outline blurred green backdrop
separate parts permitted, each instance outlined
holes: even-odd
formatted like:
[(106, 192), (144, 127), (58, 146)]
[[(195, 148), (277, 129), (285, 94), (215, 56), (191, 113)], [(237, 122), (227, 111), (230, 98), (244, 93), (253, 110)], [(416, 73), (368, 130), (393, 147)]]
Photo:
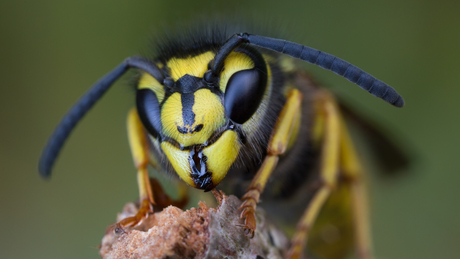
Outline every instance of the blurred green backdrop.
[(396, 88), (406, 99), (406, 108), (397, 109), (371, 96), (347, 81), (329, 72), (307, 65), (319, 79), (363, 112), (384, 122), (384, 126), (400, 136), (416, 150), (419, 158), (406, 175), (393, 180), (371, 177), (373, 231), (377, 258), (458, 258), (460, 254), (460, 213), (458, 184), (460, 180), (459, 144), (460, 40), (460, 2), (448, 0), (328, 1), (227, 1), (223, 4), (212, 1), (44, 1), (1, 1), (0, 6), (0, 228), (0, 258), (98, 258), (98, 245), (107, 225), (114, 222), (116, 214), (124, 204), (137, 198), (136, 179), (126, 138), (125, 119), (128, 110), (133, 104), (134, 96), (125, 84), (127, 80), (121, 80), (82, 122), (67, 143), (54, 169), (54, 175), (50, 181), (41, 180), (37, 171), (37, 160), (46, 140), (64, 113), (91, 84), (129, 55), (148, 52), (148, 41), (153, 31), (164, 27), (226, 13), (237, 14), (283, 30), (289, 39), (334, 54), (359, 66)]

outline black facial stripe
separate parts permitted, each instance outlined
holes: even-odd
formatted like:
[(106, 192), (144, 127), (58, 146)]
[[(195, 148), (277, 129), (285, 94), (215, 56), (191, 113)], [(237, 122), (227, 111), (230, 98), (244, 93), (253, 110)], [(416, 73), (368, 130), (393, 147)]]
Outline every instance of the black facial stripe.
[(182, 93), (192, 93), (196, 91), (201, 88), (206, 87), (206, 85), (201, 78), (187, 74), (178, 79), (175, 85), (175, 91), (178, 91)]
[(184, 127), (190, 128), (195, 122), (195, 114), (192, 109), (194, 104), (195, 98), (194, 93), (189, 93), (191, 94), (181, 94), (182, 112)]

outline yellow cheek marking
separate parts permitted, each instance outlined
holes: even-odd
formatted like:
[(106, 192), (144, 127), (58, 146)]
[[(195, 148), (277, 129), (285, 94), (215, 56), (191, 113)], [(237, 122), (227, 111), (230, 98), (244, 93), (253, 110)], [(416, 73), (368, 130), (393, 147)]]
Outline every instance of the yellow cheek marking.
[(215, 54), (209, 51), (202, 54), (192, 57), (182, 59), (174, 58), (170, 59), (165, 65), (170, 68), (171, 77), (176, 81), (183, 76), (187, 74), (197, 77), (203, 77), (203, 75), (208, 69), (208, 63), (214, 58)]
[(191, 186), (195, 188), (195, 184), (192, 178), (190, 177), (191, 171), (188, 159), (189, 155), (189, 151), (183, 151), (177, 148), (168, 142), (162, 142), (161, 147), (178, 175), (179, 175), (181, 179)]
[(183, 126), (184, 122), (183, 123), (182, 110), (181, 95), (178, 93), (173, 93), (167, 100), (164, 104), (161, 110), (161, 118), (163, 129), (163, 133), (167, 136), (176, 139), (178, 133), (177, 126)]
[(138, 89), (151, 89), (156, 95), (159, 102), (160, 104), (164, 98), (165, 93), (164, 90), (163, 86), (153, 77), (147, 73), (142, 73), (140, 80), (139, 79)]
[(251, 58), (250, 58), (246, 55), (242, 53), (237, 52), (233, 52), (229, 54), (224, 63), (224, 70), (221, 74), (220, 85), (220, 89), (222, 92), (226, 92), (225, 91), (228, 81), (233, 74), (238, 71), (243, 70), (250, 69), (254, 68), (254, 63)]
[(209, 171), (212, 172), (212, 179), (215, 186), (220, 183), (227, 173), (230, 167), (236, 159), (240, 149), (240, 145), (238, 141), (238, 137), (236, 132), (232, 131), (226, 131), (217, 141), (210, 146), (204, 148), (203, 153), (207, 158), (207, 162), (206, 163)]
[(175, 93), (168, 98), (163, 107), (161, 113), (161, 117), (163, 128), (163, 133), (167, 136), (172, 138), (182, 145), (187, 146), (202, 144), (207, 141), (216, 130), (224, 125), (225, 121), (225, 115), (224, 108), (218, 96), (214, 94), (208, 89), (201, 89), (194, 93), (195, 97), (194, 104), (192, 109), (195, 114), (195, 121), (190, 128), (194, 128), (201, 124), (204, 126), (200, 131), (191, 133), (183, 134), (178, 131), (177, 126), (181, 127), (185, 126), (183, 121), (181, 97), (179, 93)]
[(225, 121), (225, 113), (224, 108), (219, 97), (207, 89), (201, 89), (195, 93), (195, 103), (192, 109), (195, 114), (195, 122), (192, 127), (203, 124), (203, 128), (200, 132), (196, 132), (194, 137), (198, 139), (197, 142), (202, 143), (207, 140), (216, 130), (224, 125)]

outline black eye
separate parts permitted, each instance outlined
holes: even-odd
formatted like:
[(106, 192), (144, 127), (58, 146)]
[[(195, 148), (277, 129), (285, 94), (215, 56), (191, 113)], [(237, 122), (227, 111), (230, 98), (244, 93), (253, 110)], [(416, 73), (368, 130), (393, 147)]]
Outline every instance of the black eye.
[(237, 123), (241, 124), (247, 121), (255, 112), (261, 103), (266, 87), (267, 79), (267, 75), (259, 70), (255, 68), (254, 69), (244, 70), (234, 73), (228, 81), (225, 92), (224, 99), (226, 112), (230, 119)]
[(141, 89), (137, 90), (136, 101), (137, 108), (140, 119), (147, 130), (153, 137), (158, 138), (159, 132), (161, 132), (161, 119), (160, 108), (158, 100), (155, 93), (149, 89)]

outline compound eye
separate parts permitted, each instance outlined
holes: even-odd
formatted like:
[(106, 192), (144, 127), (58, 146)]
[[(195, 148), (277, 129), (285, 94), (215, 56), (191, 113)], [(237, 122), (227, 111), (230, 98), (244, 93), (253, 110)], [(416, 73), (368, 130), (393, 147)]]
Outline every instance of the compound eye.
[(261, 71), (255, 68), (251, 69), (243, 70), (233, 74), (228, 81), (225, 92), (224, 99), (224, 104), (227, 115), (231, 120), (239, 124), (242, 124), (252, 117), (259, 106), (261, 102), (266, 88), (267, 80), (267, 75)]
[(158, 138), (159, 134), (162, 128), (161, 124), (161, 120), (160, 109), (159, 103), (155, 93), (149, 89), (138, 89), (136, 96), (136, 103), (139, 116), (144, 126), (147, 130), (153, 137)]

